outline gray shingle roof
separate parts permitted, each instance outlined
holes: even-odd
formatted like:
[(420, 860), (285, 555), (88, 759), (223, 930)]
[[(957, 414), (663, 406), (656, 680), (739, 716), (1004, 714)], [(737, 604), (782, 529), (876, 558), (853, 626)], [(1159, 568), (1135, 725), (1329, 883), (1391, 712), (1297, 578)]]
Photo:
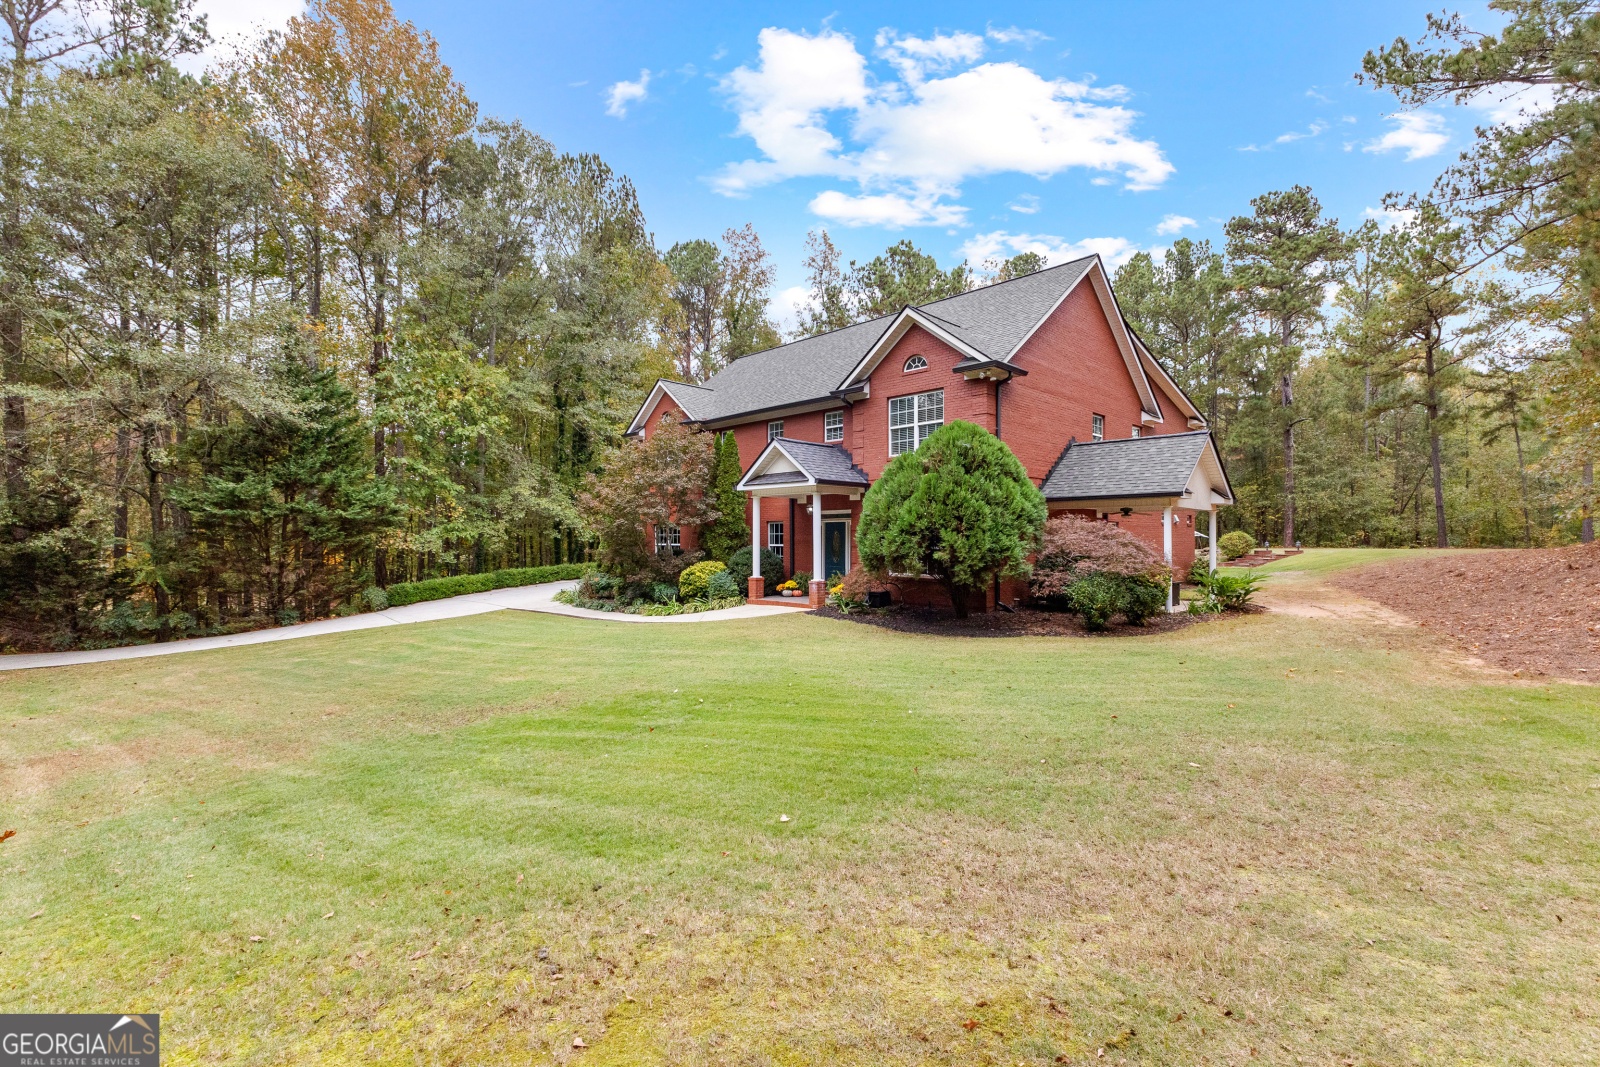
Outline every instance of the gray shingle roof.
[(738, 358), (707, 381), (703, 387), (710, 395), (702, 413), (692, 417), (705, 421), (828, 398), (888, 327), (892, 317), (882, 317)]
[(1003, 283), (984, 287), (920, 306), (918, 310), (932, 315), (950, 326), (953, 333), (969, 345), (993, 359), (1003, 360), (1009, 357), (1021, 342), (1093, 264), (1093, 256), (1078, 260)]
[(1040, 486), (1046, 500), (1056, 500), (1181, 495), (1211, 439), (1207, 430), (1186, 433), (1069, 444)]
[(851, 455), (841, 444), (827, 444), (784, 438), (777, 439), (784, 451), (817, 483), (867, 486), (870, 481), (864, 471), (855, 465)]
[[(675, 384), (671, 395), (695, 421), (714, 421), (761, 411), (827, 399), (889, 328), (895, 316), (886, 316), (742, 357), (725, 367), (696, 390)], [(1004, 360), (1094, 263), (1092, 256), (1060, 266), (923, 305), (917, 309), (932, 316), (959, 339), (993, 359)]]

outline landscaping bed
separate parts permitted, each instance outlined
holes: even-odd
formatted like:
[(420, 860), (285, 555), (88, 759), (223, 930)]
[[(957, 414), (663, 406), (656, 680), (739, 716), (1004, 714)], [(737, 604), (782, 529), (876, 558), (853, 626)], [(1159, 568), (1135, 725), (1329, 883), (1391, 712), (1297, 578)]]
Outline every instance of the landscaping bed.
[(1119, 619), (1106, 630), (1098, 633), (1088, 630), (1080, 616), (1069, 613), (1022, 608), (1012, 613), (1002, 611), (970, 614), (967, 619), (958, 619), (947, 612), (899, 606), (883, 609), (858, 609), (846, 614), (831, 605), (813, 612), (821, 616), (866, 624), (901, 632), (970, 637), (1015, 637), (1056, 636), (1063, 637), (1144, 636), (1168, 633), (1185, 628), (1207, 617), (1187, 614), (1158, 614), (1141, 626), (1129, 625)]
[(1391, 562), (1333, 576), (1331, 583), (1370, 598), (1451, 639), (1490, 664), (1529, 675), (1600, 681), (1600, 545), (1580, 545), (1556, 549), (1489, 550)]

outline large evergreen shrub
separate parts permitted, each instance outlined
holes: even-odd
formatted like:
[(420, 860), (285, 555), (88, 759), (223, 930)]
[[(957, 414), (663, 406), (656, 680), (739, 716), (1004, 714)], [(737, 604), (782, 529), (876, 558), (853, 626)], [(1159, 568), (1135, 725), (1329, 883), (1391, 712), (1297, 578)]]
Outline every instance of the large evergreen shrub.
[(719, 435), (714, 446), (714, 468), (708, 496), (717, 512), (717, 517), (702, 528), (700, 542), (707, 559), (725, 562), (737, 551), (751, 543), (751, 531), (745, 518), (746, 502), (744, 496), (735, 489), (742, 475), (737, 444), (731, 432)]
[(1045, 500), (1009, 447), (981, 427), (957, 420), (932, 433), (915, 452), (898, 455), (866, 494), (856, 541), (863, 565), (875, 573), (925, 574), (938, 579), (948, 592), (957, 617), (966, 617), (968, 596), (985, 589), (996, 576), (1027, 574), (1029, 556), (1037, 547), (1047, 514)]

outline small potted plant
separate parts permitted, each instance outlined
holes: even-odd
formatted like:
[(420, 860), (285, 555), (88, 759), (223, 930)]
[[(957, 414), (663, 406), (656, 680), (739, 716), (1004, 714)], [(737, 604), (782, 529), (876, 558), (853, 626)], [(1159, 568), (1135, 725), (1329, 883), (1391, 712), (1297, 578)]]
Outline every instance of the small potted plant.
[(797, 583), (791, 579), (779, 584), (777, 590), (781, 596), (788, 597), (796, 597), (800, 595), (799, 587)]

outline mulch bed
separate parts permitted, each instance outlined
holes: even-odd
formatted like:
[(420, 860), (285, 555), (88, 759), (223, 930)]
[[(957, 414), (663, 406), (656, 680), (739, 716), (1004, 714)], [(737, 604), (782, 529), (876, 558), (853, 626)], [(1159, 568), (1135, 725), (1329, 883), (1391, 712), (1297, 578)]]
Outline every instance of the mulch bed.
[(1550, 676), (1600, 682), (1600, 543), (1556, 549), (1507, 549), (1393, 562), (1333, 576), (1332, 583), (1376, 601), (1414, 619), (1430, 631), (1444, 635), (1488, 663), (1529, 676)]
[(902, 632), (962, 637), (994, 638), (1043, 636), (1062, 637), (1107, 637), (1150, 636), (1183, 629), (1202, 620), (1186, 613), (1174, 615), (1163, 614), (1152, 618), (1142, 627), (1130, 626), (1117, 619), (1106, 632), (1093, 633), (1086, 630), (1080, 617), (1071, 614), (1022, 608), (1013, 613), (1002, 612), (973, 613), (966, 619), (956, 619), (950, 613), (896, 606), (881, 610), (861, 609), (846, 615), (830, 606), (813, 612), (820, 616), (865, 624)]

